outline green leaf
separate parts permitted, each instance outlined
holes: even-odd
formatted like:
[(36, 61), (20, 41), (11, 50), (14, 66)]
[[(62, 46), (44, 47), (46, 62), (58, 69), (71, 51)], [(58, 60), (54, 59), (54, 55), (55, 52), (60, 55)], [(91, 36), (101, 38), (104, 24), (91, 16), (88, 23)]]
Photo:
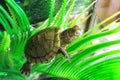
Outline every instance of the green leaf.
[[(11, 30), (9, 22), (8, 22), (5, 17), (1, 12), (0, 17), (0, 21), (6, 31), (11, 35), (12, 35), (12, 30)], [(0, 10), (2, 10), (3, 9), (0, 5)]]
[(10, 41), (11, 43), (10, 37), (5, 31), (4, 34), (1, 40), (0, 41), (0, 53), (3, 52), (7, 51), (7, 50), (10, 46)]
[[(80, 36), (80, 37), (70, 44), (68, 46), (66, 49), (70, 55), (71, 61), (72, 62), (68, 62), (64, 57), (59, 55), (56, 59), (54, 59), (50, 62), (49, 63), (35, 64), (32, 66), (32, 71), (31, 76), (35, 76), (40, 73), (45, 73), (51, 76), (56, 76), (70, 79), (71, 80), (101, 80), (101, 78), (105, 80), (111, 80), (109, 79), (118, 80), (120, 79), (120, 73), (119, 75), (120, 69), (120, 57), (115, 55), (120, 55), (120, 50), (112, 50), (108, 52), (105, 52), (101, 54), (90, 57), (89, 55), (90, 55), (103, 48), (115, 45), (120, 43), (120, 40), (108, 41), (103, 43), (99, 43), (95, 45), (88, 44), (92, 41), (99, 38), (113, 34), (114, 34), (120, 31), (120, 25), (119, 25), (115, 28), (112, 30), (104, 32), (99, 31), (91, 34), (92, 35), (84, 36), (87, 34), (98, 27), (104, 23), (108, 20), (117, 15), (120, 14), (119, 12), (114, 15), (100, 23), (86, 33)], [(68, 11), (66, 8), (69, 4), (70, 0), (67, 1), (65, 0), (64, 1), (61, 8), (55, 17), (53, 19), (53, 6), (55, 5), (53, 0), (51, 0), (51, 8), (49, 13), (49, 19), (47, 20), (41, 25), (37, 28), (33, 29), (30, 32), (30, 25), (28, 19), (25, 14), (23, 10), (13, 1), (15, 0), (5, 0), (11, 14), (10, 16), (0, 5), (0, 10), (3, 14), (0, 14), (0, 21), (5, 29), (7, 31), (3, 32), (0, 31), (0, 54), (1, 58), (0, 63), (0, 79), (11, 80), (17, 79), (24, 80), (31, 79), (30, 76), (22, 75), (19, 70), (25, 61), (27, 59), (22, 60), (22, 56), (24, 52), (24, 48), (26, 43), (30, 37), (31, 37), (41, 30), (47, 27), (60, 27), (65, 28), (69, 25), (72, 27), (79, 19), (93, 4), (93, 3), (89, 6), (76, 18), (72, 21), (68, 22), (70, 15), (72, 11), (75, 0), (73, 0), (71, 5), (69, 6)], [(107, 58), (107, 59), (104, 58), (108, 57)]]
[(9, 12), (12, 12), (13, 16), (15, 16), (16, 20), (17, 18), (17, 23), (20, 28), (21, 32), (30, 31), (30, 24), (27, 17), (23, 11), (19, 6), (20, 5), (18, 5), (13, 1), (15, 0), (5, 0), (8, 7), (11, 11)]
[[(78, 43), (74, 45), (71, 45), (71, 49), (67, 49), (68, 52), (71, 52), (73, 50), (73, 52), (72, 53), (74, 53), (75, 51), (79, 51), (78, 53), (71, 55), (71, 62), (68, 62), (65, 58), (62, 57), (60, 57), (52, 61), (51, 63), (41, 64), (41, 65), (38, 65), (36, 66), (36, 65), (33, 65), (33, 72), (42, 72), (53, 76), (58, 76), (59, 77), (67, 78), (72, 80), (73, 79), (73, 80), (81, 80), (81, 79), (85, 79), (86, 78), (86, 79), (89, 79), (89, 78), (86, 78), (86, 77), (88, 74), (92, 74), (92, 75), (89, 75), (91, 78), (90, 79), (93, 79), (93, 77), (92, 76), (94, 76), (94, 78), (99, 80), (100, 77), (95, 77), (94, 74), (97, 74), (99, 72), (92, 74), (92, 70), (94, 71), (95, 68), (94, 69), (90, 69), (89, 71), (86, 71), (87, 69), (92, 68), (92, 66), (88, 66), (89, 64), (94, 63), (97, 61), (107, 56), (110, 56), (115, 54), (119, 54), (120, 53), (120, 50), (115, 50), (113, 51), (112, 50), (108, 52), (105, 52), (106, 53), (100, 54), (100, 55), (94, 57), (88, 58), (88, 59), (85, 59), (86, 57), (88, 57), (89, 55), (95, 52), (98, 50), (102, 49), (102, 48), (108, 47), (113, 45), (115, 45), (120, 43), (120, 40), (108, 41), (103, 43), (100, 43), (95, 45), (92, 45), (93, 46), (88, 47), (81, 51), (75, 49), (72, 49), (73, 48), (76, 46), (76, 48), (80, 48), (81, 45), (86, 44), (88, 41), (119, 32), (119, 29), (120, 29), (119, 27), (120, 25), (117, 26), (115, 29), (101, 33), (92, 34), (84, 38), (79, 40), (81, 43)], [(109, 61), (111, 61), (112, 62), (113, 59), (115, 59), (115, 62), (116, 64), (107, 62), (107, 60), (103, 60), (103, 61), (99, 62), (95, 65), (100, 64), (99, 66), (101, 66), (101, 68), (98, 69), (103, 71), (103, 73), (101, 73), (101, 75), (105, 75), (106, 73), (109, 73), (109, 71), (112, 70), (110, 69), (111, 68), (111, 66), (109, 66), (104, 68), (105, 70), (107, 69), (108, 71), (104, 72), (104, 70), (102, 69), (102, 66), (104, 66), (102, 63), (106, 62), (106, 65), (116, 65), (116, 66), (119, 66), (120, 63), (119, 63), (119, 60), (115, 58), (112, 57), (109, 57)], [(116, 72), (118, 70), (120, 69), (118, 67), (116, 67), (117, 69), (115, 70), (116, 74), (114, 72), (111, 72), (111, 75), (116, 75), (117, 74), (118, 75), (118, 72)], [(85, 71), (83, 70), (85, 68), (88, 66), (89, 68), (86, 69), (85, 72), (83, 74), (82, 71)], [(107, 80), (109, 80), (110, 78), (109, 76), (106, 76), (106, 78), (109, 77)], [(85, 59), (86, 61), (83, 60)], [(84, 43), (83, 41), (85, 41)], [(89, 71), (91, 71), (90, 73)], [(78, 44), (80, 44), (78, 45)], [(85, 75), (83, 76), (83, 75)], [(86, 39), (86, 40), (85, 39)], [(76, 45), (77, 45), (77, 46)], [(116, 56), (117, 57), (117, 56)], [(94, 66), (95, 67), (95, 66)], [(114, 67), (115, 67), (115, 66)], [(96, 68), (97, 69), (97, 68)], [(87, 73), (88, 72), (88, 73)], [(87, 74), (86, 74), (87, 73)], [(114, 76), (113, 76), (114, 77)], [(118, 77), (118, 76), (117, 76)]]
[(48, 26), (50, 26), (51, 22), (52, 24), (53, 19), (54, 7), (55, 0), (50, 0), (50, 6), (49, 17), (48, 21), (49, 20)]
[[(10, 16), (2, 6), (0, 6), (0, 10), (4, 15), (7, 18), (8, 21), (11, 25), (13, 29), (13, 34), (17, 35), (18, 34), (17, 27), (16, 27), (17, 25), (14, 23), (13, 19)], [(10, 28), (10, 25), (9, 26), (4, 26), (4, 24), (6, 24), (6, 23), (3, 23), (4, 28), (5, 27), (5, 30), (9, 33), (9, 32), (12, 32)], [(11, 35), (12, 33), (10, 33)], [(8, 23), (7, 24), (8, 24)]]
[[(75, 40), (76, 41), (72, 43), (67, 47), (67, 51), (72, 53), (73, 52), (77, 50), (80, 50), (80, 46), (81, 47), (85, 44), (95, 39), (109, 35), (119, 32), (120, 28), (119, 29), (120, 25), (119, 25), (114, 29), (109, 31), (98, 33), (94, 34), (96, 33), (90, 35), (86, 37), (84, 37), (80, 36), (79, 38)], [(83, 33), (83, 35), (84, 35), (84, 34)]]

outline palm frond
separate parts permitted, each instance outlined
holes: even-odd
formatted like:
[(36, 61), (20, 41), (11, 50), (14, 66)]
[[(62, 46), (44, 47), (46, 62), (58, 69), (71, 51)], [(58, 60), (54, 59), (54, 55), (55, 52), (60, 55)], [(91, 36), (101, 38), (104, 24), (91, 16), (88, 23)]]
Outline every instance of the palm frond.
[[(11, 35), (12, 35), (12, 31), (10, 27), (8, 26), (10, 26), (9, 22), (8, 22), (3, 14), (4, 13), (1, 13), (0, 16), (0, 21), (1, 23), (4, 27), (7, 32)], [(3, 10), (2, 6), (0, 6), (1, 12), (6, 12), (4, 11), (6, 10)]]
[(50, 26), (50, 24), (51, 24), (53, 20), (53, 17), (54, 13), (53, 15), (54, 11), (54, 7), (55, 1), (53, 0), (50, 1), (51, 4), (50, 5), (49, 17), (48, 21), (49, 20), (48, 26)]
[[(31, 30), (30, 29), (30, 26), (29, 28), (30, 24), (26, 15), (23, 11), (19, 6), (19, 5), (16, 4), (14, 0), (8, 1), (10, 0), (6, 0), (6, 3), (9, 9), (12, 14), (12, 16), (14, 16), (16, 18), (18, 26), (20, 27), (20, 31), (23, 32)], [(14, 7), (15, 6), (17, 7)]]
[[(38, 66), (34, 65), (33, 67), (33, 71), (37, 72), (41, 72), (52, 75), (52, 76), (56, 76), (75, 80), (79, 80), (83, 79), (84, 80), (85, 78), (87, 79), (93, 75), (99, 73), (96, 69), (96, 72), (97, 73), (93, 72), (92, 73), (92, 69), (94, 72), (95, 67), (97, 69), (98, 68), (95, 66), (99, 65), (99, 69), (97, 70), (102, 70), (102, 67), (100, 69), (100, 66), (102, 66), (104, 67), (103, 63), (105, 63), (105, 65), (114, 65), (114, 64), (114, 63), (111, 63), (107, 62), (109, 59), (109, 61), (116, 60), (116, 62), (114, 62), (118, 64), (115, 64), (117, 66), (119, 66), (120, 63), (118, 59), (119, 57), (117, 56), (113, 57), (109, 57), (110, 56), (117, 54), (120, 54), (120, 50), (112, 50), (108, 52), (103, 53), (99, 55), (91, 57), (87, 59), (85, 58), (91, 54), (96, 52), (96, 51), (106, 47), (112, 46), (118, 44), (119, 44), (120, 40), (114, 40), (116, 41), (112, 41), (101, 43), (94, 45), (93, 45), (88, 48), (78, 52), (78, 53), (71, 55), (71, 62), (68, 62), (65, 58), (61, 57), (58, 58), (54, 60), (50, 63), (43, 64)], [(96, 62), (105, 57), (108, 56), (107, 60), (106, 59), (101, 61), (102, 62)], [(107, 66), (106, 68), (105, 66), (105, 69), (109, 69), (108, 71), (112, 70), (108, 68), (111, 68), (111, 66)], [(116, 74), (112, 72), (110, 76), (115, 75), (117, 74), (117, 78), (118, 77), (118, 73), (116, 73)], [(90, 39), (86, 40), (86, 42), (82, 42), (82, 43), (86, 43)], [(101, 73), (101, 75), (105, 75), (105, 73)], [(95, 78), (99, 80), (99, 78), (97, 77), (93, 77)], [(96, 64), (92, 66), (90, 64)], [(108, 80), (111, 78), (106, 79)], [(70, 52), (69, 49), (68, 52)], [(88, 78), (86, 78), (86, 76), (88, 77)], [(79, 45), (78, 48), (80, 47)], [(75, 49), (70, 49), (73, 50)], [(120, 69), (115, 69), (118, 70)], [(109, 76), (105, 76), (108, 77), (109, 77)], [(72, 47), (74, 47), (73, 45)], [(74, 50), (73, 52), (75, 52)], [(88, 76), (86, 75), (90, 75)], [(90, 79), (92, 79), (91, 77)], [(96, 35), (97, 37), (97, 34)]]
[[(96, 39), (114, 34), (119, 32), (120, 30), (120, 24), (117, 25), (113, 30), (102, 32), (102, 30), (97, 32), (95, 32), (87, 36), (84, 36), (107, 21), (117, 15), (120, 14), (120, 11), (109, 18), (98, 24), (87, 32), (79, 37), (73, 42), (67, 46), (66, 50), (69, 54), (72, 62), (68, 62), (64, 57), (60, 55), (49, 63), (35, 64), (32, 67), (32, 73), (31, 75), (35, 76), (40, 73), (45, 73), (51, 76), (56, 76), (70, 79), (71, 80), (101, 80), (101, 78), (106, 80), (111, 80), (109, 79), (118, 80), (120, 79), (120, 73), (119, 75), (120, 69), (119, 70), (120, 64), (120, 57), (115, 55), (120, 55), (120, 50), (117, 49), (108, 51), (101, 54), (90, 57), (90, 55), (94, 53), (99, 50), (103, 49), (103, 48), (115, 45), (120, 43), (120, 40), (116, 40), (104, 42), (93, 45), (92, 45), (88, 43)], [(75, 2), (77, 0), (72, 0), (71, 4), (68, 9), (69, 10), (66, 9), (70, 2), (70, 0), (66, 1), (67, 0), (64, 0), (61, 8), (58, 12), (54, 18), (53, 15), (53, 10), (55, 3), (54, 5), (54, 0), (51, 0), (51, 4), (49, 18), (41, 25), (37, 28), (31, 30), (30, 32), (30, 24), (24, 12), (14, 1), (15, 0), (5, 0), (11, 14), (11, 16), (1, 5), (0, 8), (0, 13), (1, 11), (0, 17), (0, 21), (5, 29), (5, 32), (0, 31), (0, 56), (2, 56), (0, 62), (0, 79), (4, 79), (6, 80), (13, 79), (18, 79), (22, 80), (31, 79), (29, 78), (25, 78), (30, 76), (22, 75), (21, 74), (19, 70), (25, 60), (21, 60), (21, 58), (24, 52), (24, 47), (29, 38), (41, 30), (47, 27), (56, 27), (60, 28), (61, 27), (65, 29), (69, 24), (72, 28), (74, 25), (79, 19), (94, 3), (93, 3), (89, 6), (76, 18), (70, 22), (68, 22), (71, 13)]]
[[(86, 37), (84, 37), (80, 36), (79, 38), (74, 41), (76, 42), (71, 43), (67, 48), (68, 53), (69, 51), (72, 52), (73, 51), (74, 53), (75, 50), (79, 50), (76, 48), (79, 48), (83, 46), (85, 44), (95, 39), (109, 35), (119, 32), (120, 28), (119, 29), (120, 25), (118, 25), (115, 29), (105, 32), (98, 33), (94, 34), (96, 33), (90, 35)], [(83, 33), (83, 35), (84, 35), (84, 34)]]
[[(10, 77), (14, 78), (13, 77), (15, 76), (20, 78), (20, 75), (19, 68), (22, 64), (23, 61), (20, 60), (23, 54), (25, 44), (29, 38), (30, 34), (30, 24), (28, 20), (28, 19), (23, 11), (14, 1), (15, 0), (5, 0), (6, 4), (8, 7), (11, 14), (11, 15), (1, 6), (0, 7), (0, 13), (1, 11), (0, 18), (1, 16), (0, 21), (1, 22), (3, 27), (5, 28), (5, 32), (1, 32), (0, 30), (1, 35), (0, 38), (0, 54), (2, 57), (1, 62), (0, 60), (1, 65), (0, 68), (0, 72), (2, 72), (6, 74), (2, 75), (6, 77), (6, 79), (11, 79)], [(14, 73), (13, 74), (13, 75), (10, 74)], [(24, 78), (23, 75), (22, 77)], [(12, 17), (10, 16), (12, 15)], [(1, 77), (0, 79), (2, 79)]]
[(4, 31), (4, 36), (2, 37), (1, 35), (0, 44), (0, 52), (4, 52), (7, 51), (7, 50), (10, 46), (10, 36), (5, 32)]

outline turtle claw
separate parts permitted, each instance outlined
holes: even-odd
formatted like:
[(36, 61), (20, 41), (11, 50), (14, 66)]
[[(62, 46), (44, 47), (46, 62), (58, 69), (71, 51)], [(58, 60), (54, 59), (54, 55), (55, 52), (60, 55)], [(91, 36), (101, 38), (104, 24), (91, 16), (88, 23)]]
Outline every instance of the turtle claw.
[(31, 67), (30, 63), (28, 62), (26, 62), (22, 67), (20, 70), (21, 74), (26, 74), (26, 75), (30, 73)]
[(60, 47), (59, 51), (58, 49), (58, 54), (59, 52), (63, 54), (68, 61), (69, 62), (71, 62), (70, 58), (68, 54), (64, 49), (65, 48)]
[(70, 57), (67, 57), (67, 60), (70, 64), (71, 62)]

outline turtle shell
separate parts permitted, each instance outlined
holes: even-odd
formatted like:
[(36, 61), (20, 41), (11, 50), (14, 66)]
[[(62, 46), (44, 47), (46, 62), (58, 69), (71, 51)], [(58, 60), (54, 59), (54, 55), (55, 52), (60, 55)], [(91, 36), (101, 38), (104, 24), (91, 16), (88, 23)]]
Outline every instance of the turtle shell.
[(43, 30), (38, 33), (29, 39), (29, 40), (25, 47), (25, 53), (27, 60), (31, 63), (40, 63), (51, 60), (53, 58), (57, 55), (57, 52), (60, 47), (60, 40), (59, 33), (59, 29), (55, 28), (47, 28)]

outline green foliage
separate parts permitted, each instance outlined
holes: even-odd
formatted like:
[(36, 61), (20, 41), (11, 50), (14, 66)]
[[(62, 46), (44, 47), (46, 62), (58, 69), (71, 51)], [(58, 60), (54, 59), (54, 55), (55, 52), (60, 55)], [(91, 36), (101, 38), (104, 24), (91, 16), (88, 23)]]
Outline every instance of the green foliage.
[[(104, 29), (87, 36), (84, 35), (91, 33), (90, 32), (104, 23), (113, 17), (119, 14), (120, 14), (120, 12), (117, 13), (112, 16), (111, 17), (96, 25), (87, 32), (76, 39), (75, 41), (68, 45), (66, 49), (70, 56), (72, 62), (68, 62), (63, 56), (59, 56), (50, 62), (49, 63), (35, 64), (32, 67), (32, 73), (29, 75), (22, 75), (19, 70), (25, 61), (25, 60), (26, 59), (22, 60), (22, 56), (24, 52), (24, 47), (29, 38), (41, 30), (47, 27), (52, 27), (67, 28), (68, 24), (71, 27), (75, 26), (74, 25), (78, 20), (93, 4), (93, 3), (85, 9), (82, 13), (78, 15), (78, 17), (69, 22), (70, 15), (72, 11), (74, 4), (76, 0), (73, 0), (70, 2), (70, 0), (64, 0), (61, 8), (58, 12), (54, 18), (53, 16), (54, 0), (51, 0), (51, 5), (49, 13), (49, 18), (45, 21), (37, 28), (30, 30), (30, 24), (24, 12), (14, 1), (15, 0), (5, 0), (11, 14), (8, 14), (5, 9), (1, 6), (0, 7), (0, 22), (3, 26), (5, 30), (4, 32), (0, 31), (0, 54), (1, 58), (0, 63), (0, 80), (13, 80), (17, 79), (22, 80), (26, 80), (33, 79), (32, 76), (36, 76), (36, 74), (45, 73), (51, 76), (67, 78), (73, 80), (112, 80), (119, 80), (120, 78), (120, 73), (119, 75), (120, 69), (120, 58), (119, 56), (115, 56), (116, 54), (120, 54), (120, 50), (112, 50), (98, 55), (92, 56), (90, 58), (90, 55), (99, 50), (103, 48), (115, 45), (120, 43), (120, 40), (109, 41), (100, 43), (94, 45), (88, 44), (92, 41), (96, 39), (114, 34), (120, 31), (120, 24), (119, 24), (112, 30), (104, 32), (102, 32)], [(67, 10), (66, 8), (68, 4), (69, 6), (69, 3), (72, 3), (71, 4)], [(114, 56), (115, 57), (111, 57), (109, 56)], [(106, 59), (104, 58), (107, 57)]]
[[(0, 78), (1, 79), (5, 79), (10, 80), (11, 78), (16, 79), (18, 77), (22, 80), (26, 79), (20, 74), (19, 69), (23, 62), (22, 60), (21, 62), (21, 58), (23, 54), (25, 44), (29, 37), (30, 33), (30, 25), (28, 19), (23, 11), (14, 1), (15, 0), (4, 0), (6, 1), (6, 5), (7, 5), (11, 14), (11, 15), (6, 12), (6, 10), (1, 6), (0, 5), (0, 10), (1, 14), (0, 15), (1, 19), (0, 17), (0, 22), (3, 26), (5, 30), (5, 32), (0, 32), (1, 33), (0, 40), (0, 52), (1, 58), (2, 58), (0, 62), (1, 64), (0, 68), (0, 72), (3, 73)], [(24, 79), (21, 79), (22, 78)]]
[[(35, 64), (33, 67), (33, 71), (46, 73), (52, 75), (67, 78), (73, 80), (71, 79), (76, 80), (82, 80), (89, 79), (89, 77), (91, 77), (90, 80), (93, 80), (95, 78), (96, 80), (100, 80), (101, 78), (96, 76), (103, 75), (105, 75), (107, 73), (111, 72), (110, 75), (106, 75), (105, 80), (109, 80), (110, 78), (114, 78), (114, 80), (119, 80), (119, 72), (118, 74), (119, 68), (118, 69), (114, 69), (117, 65), (118, 68), (120, 63), (118, 59), (120, 58), (119, 56), (109, 58), (105, 60), (103, 60), (100, 62), (95, 63), (97, 62), (95, 61), (101, 60), (101, 59), (106, 57), (106, 56), (110, 57), (108, 56), (118, 54), (120, 53), (120, 50), (113, 50), (113, 51), (111, 50), (110, 52), (106, 52), (102, 54), (94, 56), (89, 58), (84, 61), (85, 58), (96, 51), (101, 49), (105, 47), (111, 46), (117, 44), (119, 44), (120, 40), (114, 40), (116, 41), (112, 41), (101, 43), (94, 45), (91, 46), (75, 54), (71, 55), (71, 62), (68, 62), (65, 58), (61, 57), (56, 59), (52, 62), (50, 64), (46, 64), (45, 66), (45, 64), (37, 66)], [(68, 52), (72, 52), (73, 53), (79, 50), (76, 48), (81, 48), (81, 45), (88, 42), (89, 40), (95, 38), (93, 39), (100, 38), (100, 36), (107, 35), (105, 34), (109, 35), (115, 32), (118, 32), (120, 28), (119, 29), (120, 25), (118, 25), (116, 29), (106, 32), (97, 34), (94, 34), (94, 36), (90, 36), (86, 37), (85, 36), (86, 40), (82, 39), (81, 41), (79, 38), (79, 42), (81, 43), (78, 43), (74, 45), (73, 45), (67, 49)], [(102, 68), (106, 65), (109, 65), (104, 68)], [(97, 74), (99, 73), (98, 70), (99, 72), (100, 70), (101, 74)], [(112, 61), (117, 61), (113, 63), (112, 62)], [(114, 70), (113, 72), (109, 70)], [(92, 66), (89, 64), (93, 64)], [(87, 39), (88, 37), (90, 38), (88, 39)], [(111, 65), (113, 66), (108, 66)], [(108, 71), (106, 70), (109, 69)], [(114, 75), (116, 76), (111, 76)], [(108, 79), (106, 79), (107, 78), (108, 76)], [(115, 64), (116, 66), (114, 66)], [(116, 75), (115, 73), (116, 71)], [(94, 75), (95, 73), (95, 77)], [(115, 31), (116, 30), (118, 31)]]
[[(21, 4), (20, 2), (19, 4), (23, 9), (27, 15), (30, 22), (30, 23), (34, 24), (39, 22), (44, 21), (49, 17), (50, 17), (49, 14), (51, 11), (52, 9), (53, 13), (50, 13), (55, 16), (55, 15), (58, 11), (60, 8), (62, 4), (63, 0), (33, 0), (35, 1), (31, 0), (23, 0)], [(51, 6), (55, 6), (53, 8), (53, 10)], [(53, 4), (51, 3), (55, 3), (55, 5)], [(17, 1), (19, 0), (15, 0)]]
[(55, 1), (53, 0), (49, 1), (51, 2), (50, 6), (49, 17), (49, 21), (48, 25), (49, 27), (51, 22), (52, 24), (53, 18), (54, 7)]
[(10, 37), (5, 31), (2, 37), (1, 35), (0, 38), (1, 36), (0, 41), (0, 52), (4, 52), (9, 48), (10, 44)]

